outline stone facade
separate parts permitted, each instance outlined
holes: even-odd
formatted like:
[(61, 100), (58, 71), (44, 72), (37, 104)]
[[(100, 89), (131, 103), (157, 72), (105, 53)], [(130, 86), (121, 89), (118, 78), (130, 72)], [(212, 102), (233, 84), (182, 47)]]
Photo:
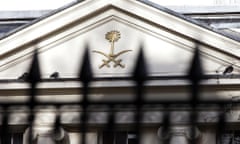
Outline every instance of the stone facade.
[[(103, 101), (130, 101), (134, 99), (134, 92), (135, 84), (130, 78), (140, 48), (143, 49), (146, 60), (149, 80), (144, 86), (147, 90), (144, 94), (144, 100), (152, 103), (142, 106), (142, 142), (154, 144), (163, 143), (167, 141), (171, 144), (179, 143), (186, 144), (194, 141), (200, 144), (210, 143), (215, 144), (221, 144), (226, 143), (218, 133), (219, 114), (224, 113), (228, 130), (237, 134), (239, 119), (239, 109), (236, 104), (239, 100), (239, 71), (240, 67), (239, 56), (240, 39), (237, 34), (229, 33), (222, 29), (227, 27), (225, 23), (230, 23), (225, 15), (219, 14), (207, 15), (208, 11), (204, 13), (190, 12), (181, 12), (185, 15), (146, 1), (116, 0), (111, 1), (107, 0), (90, 0), (77, 3), (18, 29), (4, 36), (0, 41), (0, 78), (0, 104), (25, 103), (29, 101), (29, 86), (23, 76), (28, 72), (34, 52), (38, 50), (38, 54), (42, 80), (37, 87), (39, 93), (36, 97), (36, 102), (50, 104), (48, 105), (34, 107), (35, 120), (32, 134), (34, 143), (48, 143), (75, 144), (80, 142), (83, 138), (79, 126), (82, 122), (80, 118), (84, 110), (76, 104), (84, 98), (84, 86), (78, 82), (78, 74), (79, 66), (83, 61), (85, 44), (87, 40), (92, 69), (95, 80), (89, 85), (90, 91), (88, 97), (90, 102), (97, 103)], [(88, 109), (88, 116), (86, 137), (85, 141), (90, 144), (101, 144), (136, 143), (136, 131), (134, 131), (136, 109), (130, 105), (117, 105), (113, 108), (108, 105), (99, 106), (91, 105)], [(204, 74), (210, 77), (201, 83), (202, 87), (199, 97), (204, 100), (225, 100), (232, 102), (222, 108), (217, 105), (201, 105), (195, 111), (198, 115), (196, 119), (196, 126), (192, 130), (190, 117), (193, 109), (188, 105), (170, 105), (169, 109), (153, 102), (169, 101), (175, 102), (188, 100), (190, 95), (189, 88), (189, 81), (184, 79), (189, 68), (196, 46), (199, 50), (204, 67)], [(9, 118), (8, 123), (11, 127), (11, 139), (14, 143), (28, 143), (29, 138), (29, 118), (31, 111), (27, 106), (16, 107), (8, 106)], [(112, 111), (114, 111), (116, 131), (112, 133), (106, 128)], [(24, 23), (31, 21), (44, 13), (40, 12), (29, 16), (22, 14)], [(166, 112), (169, 116), (170, 127), (167, 132), (163, 131)], [(8, 16), (13, 18), (12, 23), (21, 19), (10, 13), (2, 15), (3, 19)], [(61, 125), (56, 133), (54, 127), (56, 119), (60, 118)], [(234, 22), (238, 23), (238, 13), (234, 17)], [(51, 103), (67, 103), (60, 106)], [(225, 27), (217, 25), (224, 23)], [(230, 67), (231, 71), (225, 72)], [(2, 109), (3, 115), (6, 110)]]

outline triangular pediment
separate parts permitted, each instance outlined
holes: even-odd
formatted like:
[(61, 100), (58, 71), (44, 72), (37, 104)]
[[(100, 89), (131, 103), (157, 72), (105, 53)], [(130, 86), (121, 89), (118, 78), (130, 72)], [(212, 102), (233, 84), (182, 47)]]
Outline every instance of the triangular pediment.
[[(60, 76), (65, 78), (77, 76), (85, 48), (85, 45), (88, 44), (94, 75), (99, 77), (104, 76), (127, 76), (131, 74), (141, 43), (142, 44), (150, 75), (184, 75), (188, 69), (191, 58), (192, 58), (194, 49), (198, 46), (201, 52), (203, 62), (206, 73), (212, 74), (223, 71), (226, 66), (234, 64), (237, 71), (239, 67), (238, 60), (240, 55), (238, 51), (240, 43), (209, 29), (203, 27), (163, 10), (139, 1), (121, 0), (115, 0), (111, 1), (107, 0), (88, 0), (80, 3), (59, 12), (25, 28), (5, 38), (0, 41), (0, 60), (0, 78), (16, 78), (28, 70), (34, 48), (38, 48), (42, 73), (44, 78), (48, 78), (50, 74), (56, 71), (60, 73)], [(109, 39), (106, 39), (106, 33), (115, 31), (121, 35), (114, 44), (114, 51), (112, 54), (122, 53), (110, 60), (109, 55), (111, 55), (111, 43)]]

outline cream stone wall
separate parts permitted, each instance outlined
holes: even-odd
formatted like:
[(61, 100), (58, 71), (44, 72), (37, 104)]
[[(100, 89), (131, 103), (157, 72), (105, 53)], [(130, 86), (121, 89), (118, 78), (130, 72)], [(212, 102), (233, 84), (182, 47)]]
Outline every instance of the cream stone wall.
[[(86, 133), (86, 143), (89, 144), (99, 144), (98, 141), (98, 136), (97, 132), (90, 132)], [(70, 140), (70, 144), (77, 144), (81, 143), (81, 134), (79, 133), (70, 132), (69, 134)]]

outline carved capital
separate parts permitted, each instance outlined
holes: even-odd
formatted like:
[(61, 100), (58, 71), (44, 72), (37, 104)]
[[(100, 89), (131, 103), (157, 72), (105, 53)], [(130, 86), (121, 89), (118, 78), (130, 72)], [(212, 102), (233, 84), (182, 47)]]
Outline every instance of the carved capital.
[[(62, 128), (58, 128), (60, 129), (56, 132), (53, 131), (55, 130), (51, 127), (41, 126), (43, 127), (34, 127), (33, 132), (32, 139), (32, 143), (37, 144), (41, 144), (46, 142), (46, 141), (50, 143), (50, 144), (55, 143), (55, 144), (59, 142), (63, 144), (69, 144), (69, 138), (68, 133)], [(28, 138), (30, 134), (29, 135), (29, 131), (30, 133), (29, 128), (28, 128), (25, 133), (24, 139), (24, 143), (28, 144)]]
[(190, 140), (191, 139), (196, 139), (200, 137), (201, 133), (197, 127), (194, 127), (194, 135), (191, 134), (192, 130), (191, 127), (187, 126), (174, 126), (170, 127), (168, 131), (163, 130), (163, 127), (161, 127), (159, 128), (157, 133), (159, 138), (164, 140), (169, 139), (173, 137), (180, 136), (184, 137)]

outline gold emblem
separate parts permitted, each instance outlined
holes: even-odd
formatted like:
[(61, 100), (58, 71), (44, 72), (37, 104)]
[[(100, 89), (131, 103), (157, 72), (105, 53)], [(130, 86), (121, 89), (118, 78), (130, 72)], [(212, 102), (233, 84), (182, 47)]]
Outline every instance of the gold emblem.
[(102, 55), (108, 59), (106, 59), (101, 60), (104, 62), (98, 67), (101, 68), (105, 66), (109, 68), (110, 66), (110, 62), (113, 62), (114, 63), (113, 67), (116, 68), (114, 67), (121, 66), (119, 67), (123, 68), (126, 66), (120, 62), (122, 62), (122, 59), (117, 59), (119, 56), (125, 53), (132, 51), (133, 50), (124, 50), (119, 52), (115, 54), (114, 51), (114, 43), (118, 41), (120, 39), (120, 35), (121, 36), (119, 31), (114, 30), (109, 32), (108, 31), (105, 35), (105, 38), (109, 41), (111, 45), (109, 54), (104, 53), (100, 51), (94, 50), (93, 51), (94, 53), (98, 53), (98, 54)]

